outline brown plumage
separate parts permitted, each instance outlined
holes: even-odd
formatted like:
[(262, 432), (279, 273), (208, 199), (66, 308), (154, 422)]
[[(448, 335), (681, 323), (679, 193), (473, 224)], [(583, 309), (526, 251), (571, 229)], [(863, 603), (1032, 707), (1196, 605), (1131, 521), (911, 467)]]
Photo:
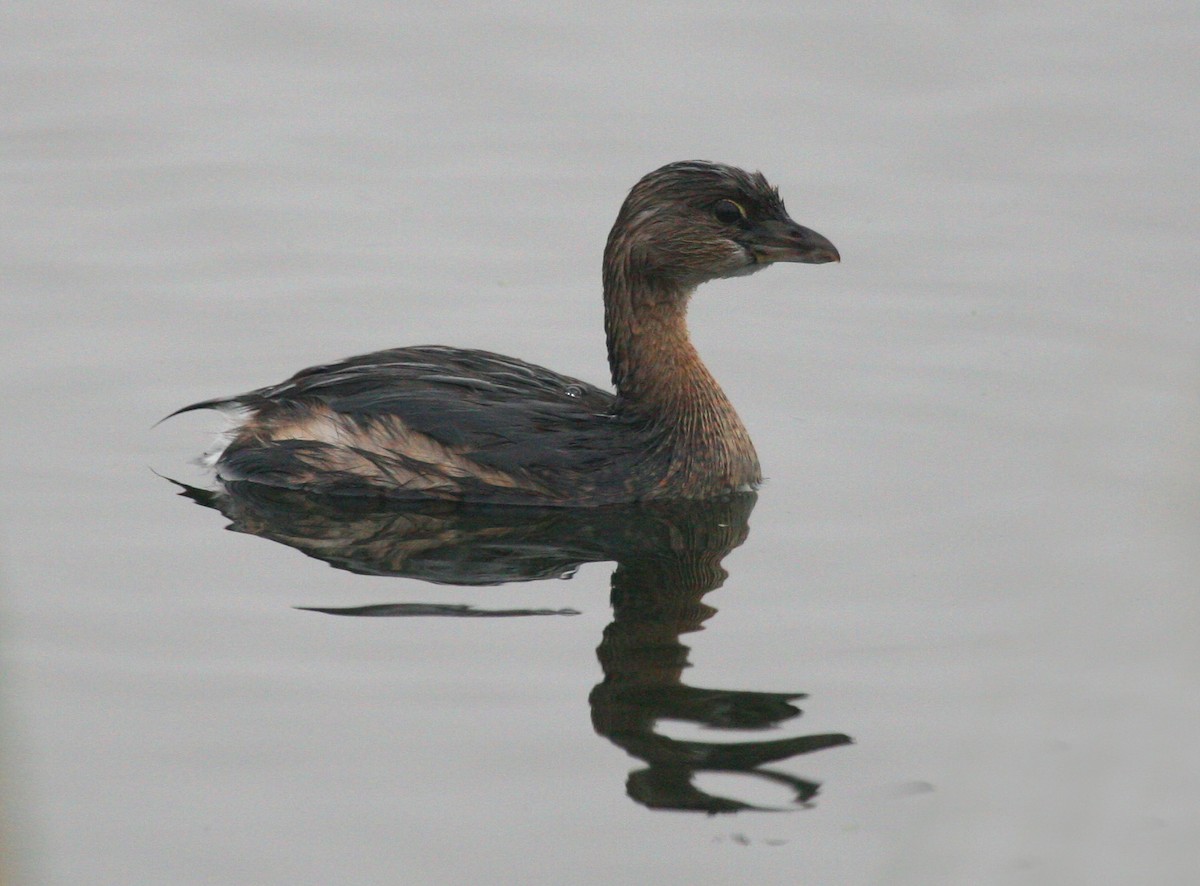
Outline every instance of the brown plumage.
[(606, 335), (615, 394), (543, 368), (488, 352), (431, 346), (386, 350), (304, 370), (281, 384), (234, 397), (203, 401), (178, 411), (215, 407), (244, 414), (215, 463), (219, 477), (321, 492), (571, 506), (595, 505), (660, 498), (707, 498), (754, 486), (762, 479), (754, 447), (737, 414), (691, 344), (686, 325), (686, 307), (693, 289), (709, 279), (749, 274), (777, 261), (816, 263), (840, 260), (836, 249), (826, 238), (791, 221), (776, 190), (762, 176), (719, 164), (693, 161), (669, 164), (643, 177), (626, 198), (607, 241), (603, 270)]

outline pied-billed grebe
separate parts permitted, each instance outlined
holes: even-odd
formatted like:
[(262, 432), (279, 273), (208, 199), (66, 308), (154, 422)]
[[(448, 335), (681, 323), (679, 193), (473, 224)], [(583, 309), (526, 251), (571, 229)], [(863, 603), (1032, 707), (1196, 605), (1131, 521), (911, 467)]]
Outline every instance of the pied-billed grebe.
[(607, 241), (603, 267), (606, 337), (615, 394), (538, 366), (488, 352), (432, 346), (386, 350), (304, 370), (282, 383), (238, 396), (203, 401), (177, 411), (216, 407), (242, 415), (214, 463), (219, 477), (312, 491), (537, 505), (586, 506), (664, 498), (707, 498), (753, 487), (762, 479), (757, 456), (748, 434), (728, 399), (701, 361), (688, 336), (685, 313), (691, 292), (705, 280), (749, 274), (778, 261), (813, 263), (839, 261), (838, 251), (826, 238), (791, 221), (778, 194), (761, 175), (706, 161), (672, 162), (640, 179), (625, 200)]

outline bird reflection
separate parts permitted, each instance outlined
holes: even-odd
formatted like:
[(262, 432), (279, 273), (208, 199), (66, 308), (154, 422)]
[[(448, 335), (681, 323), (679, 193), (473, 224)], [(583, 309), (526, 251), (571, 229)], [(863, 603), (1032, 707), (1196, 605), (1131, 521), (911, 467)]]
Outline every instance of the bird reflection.
[[(473, 586), (570, 576), (583, 562), (616, 561), (610, 589), (614, 616), (596, 652), (605, 677), (588, 696), (594, 730), (645, 764), (627, 777), (629, 797), (648, 808), (718, 813), (806, 806), (820, 785), (768, 766), (800, 755), (852, 742), (841, 733), (806, 735), (773, 740), (729, 742), (685, 740), (668, 737), (657, 730), (660, 720), (684, 721), (714, 730), (768, 730), (802, 714), (795, 704), (804, 694), (708, 689), (682, 683), (689, 652), (679, 636), (699, 630), (716, 611), (701, 599), (726, 580), (722, 559), (746, 539), (755, 494), (701, 502), (669, 501), (586, 509), (477, 506), (442, 502), (397, 505), (376, 500), (321, 497), (251, 483), (230, 483), (209, 491), (181, 485), (182, 495), (226, 515), (230, 529), (286, 544), (336, 567), (361, 574), (399, 576), (443, 584)], [(398, 603), (348, 608), (309, 607), (315, 611), (343, 616), (508, 617), (578, 614), (574, 609), (491, 609), (444, 603)], [(694, 780), (701, 773), (734, 773), (781, 785), (793, 794), (790, 805), (766, 808), (704, 791)]]

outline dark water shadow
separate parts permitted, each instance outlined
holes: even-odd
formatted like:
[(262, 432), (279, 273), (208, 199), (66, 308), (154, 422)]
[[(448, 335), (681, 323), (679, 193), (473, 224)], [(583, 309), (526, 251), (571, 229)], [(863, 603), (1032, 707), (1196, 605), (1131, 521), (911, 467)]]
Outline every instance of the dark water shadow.
[[(227, 516), (230, 530), (268, 538), (353, 573), (414, 578), (441, 584), (475, 586), (568, 577), (585, 562), (616, 561), (611, 583), (613, 614), (596, 652), (605, 677), (588, 696), (595, 731), (645, 764), (627, 777), (627, 795), (647, 808), (709, 812), (803, 808), (818, 793), (818, 783), (767, 767), (800, 755), (852, 742), (841, 733), (814, 734), (771, 740), (730, 742), (678, 740), (657, 732), (660, 720), (686, 721), (713, 730), (769, 730), (803, 713), (794, 703), (805, 694), (700, 688), (682, 683), (690, 649), (679, 641), (682, 634), (700, 630), (717, 611), (701, 599), (728, 578), (721, 561), (747, 538), (754, 494), (707, 502), (667, 502), (589, 509), (495, 507), (441, 503), (400, 504), (366, 500), (323, 498), (251, 484), (232, 483), (211, 491), (180, 485), (181, 495)], [(462, 604), (433, 602), (347, 607), (301, 607), (315, 612), (358, 617), (507, 617), (579, 614), (573, 609), (481, 609)], [(792, 791), (793, 801), (782, 807), (763, 807), (708, 793), (694, 783), (698, 773), (735, 773), (781, 785)]]

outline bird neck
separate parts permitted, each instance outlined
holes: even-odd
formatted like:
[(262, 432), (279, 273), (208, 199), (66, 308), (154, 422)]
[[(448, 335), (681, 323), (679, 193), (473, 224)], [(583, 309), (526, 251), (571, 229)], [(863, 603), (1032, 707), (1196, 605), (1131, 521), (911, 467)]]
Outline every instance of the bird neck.
[(710, 483), (726, 489), (751, 485), (760, 481), (757, 456), (746, 429), (722, 389), (705, 366), (689, 337), (685, 315), (692, 288), (643, 273), (626, 256), (609, 254), (605, 264), (605, 323), (610, 367), (617, 394), (617, 412), (647, 425), (664, 444), (673, 462), (673, 468), (695, 483)]

